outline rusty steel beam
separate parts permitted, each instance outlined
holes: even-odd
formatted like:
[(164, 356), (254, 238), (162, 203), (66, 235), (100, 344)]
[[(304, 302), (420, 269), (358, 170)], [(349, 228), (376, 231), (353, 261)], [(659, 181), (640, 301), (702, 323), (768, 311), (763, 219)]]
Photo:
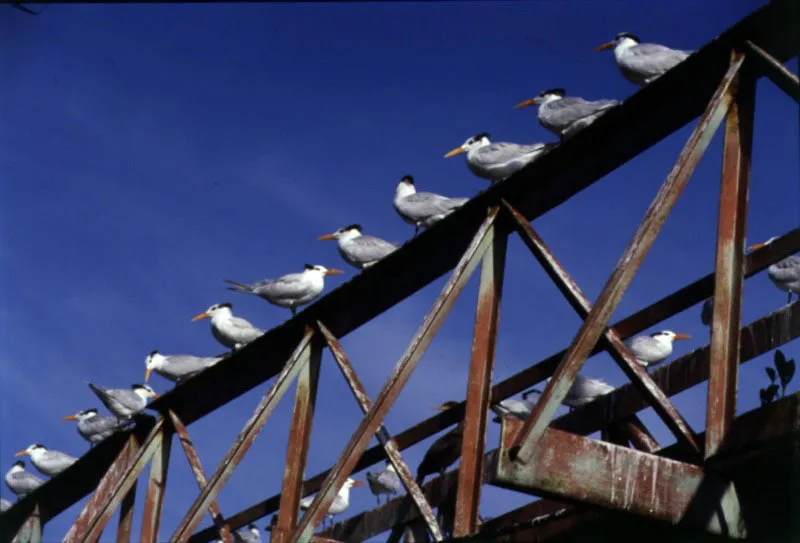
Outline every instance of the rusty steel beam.
[(455, 505), (453, 537), (470, 535), (477, 530), (481, 489), (483, 477), (487, 420), (490, 403), (491, 384), (495, 358), (508, 236), (508, 229), (496, 222), (490, 233), (492, 245), (483, 256), (472, 346), (459, 473), (459, 482)]
[(166, 488), (169, 463), (171, 450), (172, 426), (165, 424), (161, 443), (154, 452), (150, 468), (140, 536), (140, 543), (158, 543), (164, 495)]
[[(553, 422), (554, 427), (588, 435), (647, 407), (638, 391), (627, 385), (608, 394), (615, 399), (599, 398), (587, 409), (579, 408)], [(742, 331), (741, 364), (797, 338), (800, 328), (800, 310), (794, 311), (790, 306), (748, 324)], [(712, 294), (713, 275), (708, 275), (612, 325), (625, 339), (648, 328), (664, 318), (698, 303)], [(699, 349), (667, 365), (656, 369), (651, 375), (656, 383), (669, 397), (707, 379), (707, 350)], [(561, 351), (498, 383), (492, 389), (492, 401), (499, 401), (534, 386), (550, 376), (567, 351)], [(745, 276), (750, 277), (800, 249), (800, 227), (764, 247), (745, 256)], [(464, 403), (412, 426), (394, 437), (399, 448), (404, 450), (464, 419)], [(237, 528), (277, 511), (280, 495), (275, 495), (235, 514), (228, 519), (232, 527)], [(383, 448), (379, 445), (366, 451), (353, 471), (361, 471), (385, 459)], [(331, 471), (324, 471), (306, 480), (304, 487), (306, 493), (316, 492)], [(215, 538), (215, 528), (207, 528), (192, 537), (192, 543), (202, 543)]]
[[(745, 242), (755, 99), (755, 79), (737, 76), (735, 84), (731, 91), (735, 98), (726, 119), (723, 149), (722, 170), (716, 251), (715, 282), (711, 342), (711, 362), (708, 389), (705, 458), (715, 455), (724, 444), (724, 440), (735, 416), (738, 372), (743, 283), (743, 257)], [(733, 52), (731, 64), (740, 64), (745, 56), (741, 53)]]
[(320, 489), (292, 537), (289, 543), (307, 542), (324, 516), (344, 481), (350, 474), (372, 438), (380, 427), (384, 417), (408, 380), (424, 352), (488, 247), (490, 239), (489, 233), (499, 212), (496, 208), (488, 216), (479, 228), (468, 248), (411, 342), (405, 353), (398, 362), (378, 396), (372, 408), (365, 416)]
[[(402, 457), (396, 442), (382, 424), (380, 430), (376, 434), (387, 455), (388, 460), (393, 466), (408, 494), (419, 511), (427, 528), (435, 541), (441, 541), (443, 536), (433, 511)], [(326, 342), (339, 368), (362, 411), (367, 414), (372, 407), (372, 403), (349, 360), (341, 344), (321, 322), (316, 323)]]
[(309, 361), (298, 376), (292, 420), (289, 434), (277, 525), (271, 539), (274, 543), (283, 543), (295, 528), (299, 514), (299, 504), (302, 497), (303, 478), (307, 460), (318, 386), (322, 349), (319, 339), (312, 341)]
[(523, 421), (505, 419), (502, 424), (500, 451), (495, 484), (501, 487), (580, 502), (650, 518), (676, 523), (683, 521), (699, 525), (710, 532), (738, 539), (747, 536), (734, 485), (711, 473), (705, 473), (701, 467), (552, 429), (546, 429), (541, 440), (541, 447), (536, 448), (529, 462), (524, 464), (511, 460), (506, 452), (516, 441), (516, 434), (525, 426)]
[(620, 423), (622, 431), (626, 434), (628, 439), (635, 448), (641, 451), (649, 453), (654, 453), (663, 447), (658, 442), (648, 430), (638, 416), (633, 415)]
[[(94, 505), (91, 500), (84, 509), (87, 513), (87, 518), (85, 522), (80, 524), (76, 522), (61, 543), (74, 543), (90, 541), (96, 541), (102, 532), (117, 506), (136, 481), (142, 470), (161, 444), (163, 436), (163, 417), (154, 426), (138, 451), (130, 455), (130, 460), (125, 467), (123, 473)], [(116, 474), (118, 470), (109, 470), (110, 474)], [(101, 493), (99, 487), (97, 493)]]
[(761, 71), (777, 86), (796, 101), (800, 104), (800, 78), (795, 74), (756, 44), (749, 40), (745, 40), (744, 45), (749, 52), (748, 59), (753, 59), (759, 66)]
[(11, 543), (42, 543), (42, 526), (40, 509), (37, 504), (30, 515), (25, 519), (16, 535), (11, 539)]
[[(518, 433), (516, 442), (510, 451), (514, 458), (523, 463), (533, 456), (536, 447), (556, 410), (566, 396), (585, 360), (595, 347), (619, 301), (629, 285), (694, 169), (711, 140), (714, 133), (728, 111), (732, 98), (729, 92), (744, 59), (732, 64), (721, 81), (705, 112), (698, 123), (631, 241), (568, 350), (567, 354), (544, 389), (522, 431)], [(686, 441), (691, 445), (695, 445), (693, 436)], [(680, 437), (688, 437), (681, 430)]]
[[(184, 424), (171, 409), (168, 413), (174, 429), (177, 434), (177, 438), (183, 449), (201, 492), (206, 485), (207, 481), (202, 464)], [(233, 543), (233, 539), (231, 534), (231, 530), (226, 522), (215, 499), (209, 507), (209, 511), (217, 527), (221, 539), (223, 543)]]
[[(129, 543), (132, 529), (137, 485), (135, 480), (129, 491), (125, 495), (121, 503), (120, 508), (116, 543)], [(131, 455), (135, 454), (139, 447), (139, 443), (134, 434), (130, 434), (128, 446)]]
[[(609, 353), (635, 386), (651, 404), (655, 411), (677, 438), (686, 443), (699, 453), (700, 449), (690, 425), (680, 414), (661, 389), (657, 387), (648, 373), (628, 350), (618, 332), (613, 327), (599, 330), (604, 339), (604, 345)], [(555, 257), (532, 226), (516, 209), (504, 201), (504, 207), (511, 216), (516, 229), (525, 244), (533, 254), (576, 312), (586, 322), (593, 309), (592, 304), (572, 278)]]
[(309, 361), (313, 331), (308, 327), (303, 337), (267, 393), (263, 398), (229, 450), (218, 466), (214, 474), (189, 509), (171, 537), (171, 543), (181, 543), (187, 541), (198, 524), (258, 435), (277, 404), (291, 385), (291, 383)]

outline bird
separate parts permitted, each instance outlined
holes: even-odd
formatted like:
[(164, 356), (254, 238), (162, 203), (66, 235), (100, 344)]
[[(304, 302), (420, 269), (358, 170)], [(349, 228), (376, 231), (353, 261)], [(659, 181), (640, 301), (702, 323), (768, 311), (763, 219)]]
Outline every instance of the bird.
[[(333, 520), (334, 516), (342, 513), (349, 507), (350, 487), (356, 487), (363, 486), (363, 482), (359, 480), (355, 480), (348, 477), (341, 487), (326, 513), (326, 518)], [(310, 496), (300, 500), (300, 509), (306, 512), (313, 502), (314, 496)]]
[(400, 247), (396, 244), (374, 236), (362, 234), (362, 226), (358, 224), (351, 225), (341, 228), (330, 234), (320, 236), (317, 240), (337, 240), (338, 252), (347, 263), (360, 270), (368, 268)]
[(527, 419), (534, 407), (534, 403), (527, 400), (528, 396), (535, 392), (540, 393), (536, 390), (529, 390), (522, 393), (522, 399), (508, 398), (497, 403), (489, 408), (497, 415), (492, 421), (499, 423), (505, 417), (511, 417), (523, 420)]
[(400, 490), (401, 482), (396, 472), (394, 467), (391, 463), (387, 463), (385, 469), (380, 471), (367, 471), (366, 476), (369, 487), (371, 491), (376, 497), (379, 506), (381, 505), (380, 498), (381, 494), (387, 494), (390, 496), (397, 494)]
[(16, 495), (21, 498), (32, 492), (42, 485), (45, 481), (33, 474), (25, 470), (25, 465), (23, 461), (16, 461), (5, 475), (4, 479), (9, 489)]
[(579, 97), (566, 96), (566, 91), (562, 88), (556, 88), (543, 91), (535, 97), (524, 101), (515, 106), (519, 108), (535, 105), (539, 105), (538, 120), (542, 126), (559, 137), (562, 142), (588, 126), (607, 110), (619, 105), (620, 101), (608, 99), (589, 101)]
[(693, 52), (689, 51), (671, 49), (659, 44), (642, 43), (638, 37), (630, 33), (624, 32), (616, 35), (614, 39), (595, 48), (596, 53), (613, 47), (615, 61), (624, 78), (633, 83), (642, 87), (650, 83), (687, 58)]
[[(562, 404), (569, 407), (570, 411), (574, 408), (590, 403), (599, 397), (613, 391), (615, 387), (608, 384), (603, 380), (598, 378), (590, 378), (578, 374), (564, 399), (562, 400)], [(525, 394), (534, 393), (541, 394), (541, 391), (537, 389), (532, 389)], [(549, 382), (551, 378), (548, 378), (545, 383)]]
[(625, 345), (634, 356), (639, 364), (646, 368), (657, 364), (663, 361), (672, 353), (674, 340), (689, 339), (691, 336), (676, 333), (668, 330), (664, 330), (650, 335), (636, 336), (623, 341)]
[(154, 350), (145, 358), (145, 382), (147, 382), (152, 371), (171, 381), (178, 383), (214, 365), (222, 359), (222, 357), (200, 357), (189, 355), (162, 355), (158, 350)]
[(122, 421), (126, 421), (146, 407), (148, 398), (157, 398), (158, 394), (153, 391), (148, 385), (136, 384), (131, 385), (131, 389), (111, 389), (89, 383), (88, 385), (101, 401), (116, 417)]
[(703, 304), (701, 311), (701, 320), (702, 324), (710, 327), (712, 322), (713, 312), (714, 298), (712, 297), (706, 300)]
[(503, 142), (492, 143), (489, 138), (489, 134), (484, 132), (467, 139), (464, 144), (443, 155), (448, 158), (465, 152), (468, 167), (472, 173), (479, 177), (493, 182), (503, 180), (524, 167), (557, 144), (538, 143), (534, 144), (519, 144)]
[(232, 286), (228, 290), (256, 295), (270, 303), (277, 306), (290, 309), (293, 316), (296, 315), (296, 308), (312, 301), (318, 297), (324, 288), (324, 277), (328, 275), (342, 274), (343, 271), (336, 269), (328, 269), (320, 265), (306, 264), (303, 272), (293, 273), (285, 275), (273, 280), (268, 279), (249, 284), (243, 284), (228, 280), (223, 280)]
[(246, 528), (238, 531), (234, 532), (234, 541), (237, 543), (261, 543), (261, 537), (259, 529), (253, 524), (249, 524)]
[(428, 192), (417, 192), (414, 183), (414, 178), (410, 175), (405, 175), (397, 185), (393, 202), (393, 207), (404, 221), (415, 226), (414, 238), (421, 228), (428, 228), (444, 218), (467, 202), (470, 198), (451, 198)]
[(60, 451), (48, 450), (43, 444), (34, 444), (19, 452), (14, 456), (22, 456), (26, 455), (30, 456), (31, 462), (38, 471), (50, 477), (56, 476), (68, 468), (77, 461), (77, 459)]
[[(421, 486), (427, 475), (437, 473), (441, 476), (444, 476), (445, 470), (459, 459), (461, 454), (463, 431), (463, 420), (458, 425), (447, 433), (437, 439), (431, 446), (425, 454), (417, 469), (417, 476), (416, 481)], [(452, 401), (448, 401), (434, 409), (438, 411), (444, 411), (458, 405), (458, 402)]]
[(5, 499), (1, 498), (0, 499), (0, 512), (3, 512), (9, 509), (13, 506), (13, 503)]
[(118, 418), (103, 415), (99, 415), (97, 409), (91, 408), (63, 418), (62, 420), (69, 421), (78, 421), (77, 428), (79, 434), (90, 443), (90, 447), (100, 442), (108, 437), (122, 427)]
[[(778, 289), (788, 292), (788, 299), (787, 303), (791, 303), (793, 293), (800, 297), (800, 255), (791, 255), (769, 266), (767, 270), (768, 276)], [(776, 237), (772, 237), (766, 241), (751, 246), (746, 250), (751, 251), (768, 245), (780, 238)]]
[(264, 331), (256, 327), (246, 320), (232, 315), (232, 303), (227, 302), (212, 305), (204, 312), (195, 316), (190, 320), (195, 321), (207, 318), (211, 318), (211, 332), (215, 339), (224, 346), (234, 350), (238, 350), (262, 335)]

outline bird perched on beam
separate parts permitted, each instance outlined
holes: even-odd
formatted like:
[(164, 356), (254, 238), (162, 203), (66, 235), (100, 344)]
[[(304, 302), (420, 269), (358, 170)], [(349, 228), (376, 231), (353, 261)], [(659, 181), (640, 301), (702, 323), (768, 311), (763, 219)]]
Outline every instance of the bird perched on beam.
[(336, 240), (339, 253), (347, 263), (360, 270), (368, 268), (380, 260), (398, 249), (398, 245), (377, 237), (363, 234), (362, 226), (358, 224), (353, 224), (348, 226), (341, 228), (330, 234), (320, 236), (317, 240)]
[[(571, 410), (575, 408), (589, 403), (601, 396), (609, 393), (616, 388), (608, 384), (603, 379), (585, 377), (578, 374), (563, 401), (562, 404), (566, 406)], [(530, 389), (526, 394), (534, 393), (541, 394), (541, 391), (537, 389)], [(549, 383), (550, 377), (545, 382), (545, 384)]]
[(467, 202), (469, 198), (451, 198), (428, 192), (417, 192), (414, 182), (414, 178), (410, 175), (406, 175), (398, 183), (393, 201), (393, 207), (404, 221), (415, 226), (415, 238), (421, 228), (427, 228), (438, 222)]
[(132, 385), (130, 389), (111, 389), (89, 383), (88, 385), (106, 407), (110, 411), (121, 421), (127, 421), (136, 414), (145, 408), (149, 398), (158, 398), (158, 394), (153, 391), (148, 385), (136, 384)]
[(543, 143), (529, 144), (518, 144), (506, 142), (491, 143), (488, 133), (480, 133), (468, 139), (460, 146), (446, 153), (443, 157), (448, 158), (466, 152), (466, 160), (468, 168), (474, 175), (492, 182), (504, 180), (531, 163), (556, 145)]
[(42, 485), (45, 481), (33, 474), (25, 470), (25, 465), (23, 461), (16, 461), (5, 475), (4, 479), (9, 489), (16, 495), (21, 498), (32, 492)]
[(157, 350), (153, 350), (145, 359), (146, 372), (144, 381), (147, 382), (152, 371), (171, 381), (178, 383), (214, 365), (222, 359), (221, 357), (200, 357), (189, 355), (163, 355)]
[[(463, 435), (463, 420), (456, 427), (436, 440), (427, 451), (418, 467), (416, 481), (421, 486), (426, 476), (430, 474), (438, 473), (442, 477), (446, 469), (460, 458)], [(453, 407), (457, 406), (460, 402), (448, 401), (443, 404), (434, 408), (436, 411), (444, 411)]]
[(15, 456), (20, 456), (27, 455), (31, 457), (31, 462), (38, 471), (50, 477), (56, 476), (67, 469), (75, 463), (78, 459), (59, 451), (49, 450), (42, 444), (29, 445), (25, 450), (17, 452)]
[(98, 414), (98, 409), (92, 408), (63, 418), (64, 421), (78, 421), (77, 428), (79, 434), (90, 443), (90, 447), (100, 442), (110, 436), (122, 426), (117, 418)]
[(652, 82), (691, 55), (692, 51), (674, 50), (659, 44), (641, 43), (641, 39), (630, 33), (624, 32), (619, 34), (611, 41), (601, 45), (595, 49), (596, 52), (613, 48), (615, 61), (623, 77), (629, 81), (642, 87)]
[(380, 471), (367, 471), (366, 476), (369, 487), (371, 491), (376, 497), (379, 506), (381, 505), (380, 498), (381, 494), (388, 494), (387, 500), (392, 496), (396, 494), (400, 491), (401, 483), (393, 465), (387, 462), (385, 469)]
[(561, 88), (556, 88), (543, 91), (535, 97), (517, 104), (516, 108), (521, 108), (534, 105), (539, 105), (537, 118), (542, 126), (559, 137), (563, 141), (574, 135), (591, 124), (607, 110), (619, 105), (620, 101), (607, 99), (592, 101), (588, 101), (578, 97), (567, 97), (565, 89)]
[[(363, 485), (362, 481), (353, 479), (348, 477), (339, 490), (336, 496), (330, 506), (326, 514), (326, 519), (332, 521), (333, 517), (344, 512), (349, 507), (350, 491), (351, 487), (358, 487)], [(300, 500), (300, 509), (305, 511), (310, 507), (313, 502), (314, 496), (310, 496)]]
[(245, 319), (232, 315), (232, 303), (226, 302), (212, 305), (204, 312), (193, 317), (192, 322), (210, 317), (212, 335), (221, 344), (233, 350), (238, 350), (262, 335), (264, 331), (256, 327)]
[[(791, 255), (769, 266), (767, 272), (770, 279), (778, 289), (788, 292), (788, 299), (787, 304), (791, 303), (792, 293), (796, 294), (800, 297), (800, 255)], [(748, 247), (748, 251), (754, 250), (769, 245), (779, 237), (773, 237), (764, 242), (756, 244)]]
[(625, 345), (643, 367), (649, 367), (658, 364), (670, 356), (673, 350), (673, 340), (689, 339), (691, 336), (684, 334), (679, 334), (669, 330), (665, 330), (646, 336), (635, 336), (624, 341)]

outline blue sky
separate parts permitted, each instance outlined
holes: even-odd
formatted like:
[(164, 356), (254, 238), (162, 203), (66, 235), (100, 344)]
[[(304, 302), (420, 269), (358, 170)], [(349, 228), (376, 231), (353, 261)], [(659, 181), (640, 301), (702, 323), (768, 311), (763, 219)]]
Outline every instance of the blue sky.
[[(98, 404), (85, 381), (120, 387), (143, 380), (144, 358), (149, 351), (211, 355), (221, 351), (205, 323), (188, 320), (215, 302), (233, 301), (234, 312), (267, 329), (281, 323), (290, 313), (253, 297), (226, 292), (223, 277), (245, 282), (299, 271), (305, 262), (346, 269), (347, 276), (330, 278), (328, 290), (355, 274), (339, 257), (334, 243), (315, 238), (356, 221), (369, 233), (402, 242), (414, 233), (390, 207), (396, 183), (403, 174), (414, 174), (419, 189), (455, 196), (473, 196), (487, 184), (469, 173), (461, 157), (445, 160), (443, 154), (478, 132), (488, 131), (496, 141), (533, 142), (554, 140), (536, 121), (534, 110), (514, 110), (515, 103), (557, 86), (589, 99), (625, 98), (637, 90), (619, 75), (610, 53), (593, 53), (593, 48), (625, 30), (680, 49), (698, 48), (763, 2), (736, 0), (694, 2), (683, 0), (666, 3), (572, 1), (315, 4), (102, 5), (48, 6), (40, 17), (0, 8), (0, 164), (2, 195), (0, 261), (5, 287), (0, 322), (7, 335), (1, 346), (2, 471), (13, 462), (12, 453), (36, 442), (79, 456), (88, 446), (61, 417)], [(595, 299), (689, 134), (690, 125), (533, 224), (591, 300)], [(713, 270), (721, 141), (717, 135), (615, 314), (615, 321)], [(510, 243), (495, 379), (502, 379), (565, 347), (581, 323), (518, 239)], [(764, 80), (759, 85), (747, 242), (757, 242), (799, 226), (797, 105)], [(429, 407), (465, 394), (477, 282), (474, 277), (386, 420), (395, 433), (431, 414)], [(375, 396), (444, 282), (442, 278), (342, 341), (370, 395)], [(219, 498), (222, 512), (229, 515), (279, 491), (292, 401), (286, 397)], [(326, 352), (307, 474), (330, 467), (359, 422), (360, 411)], [(189, 427), (206, 470), (211, 473), (269, 385), (264, 385)], [(174, 446), (161, 537), (168, 537), (198, 492), (179, 446)], [(761, 274), (745, 283), (744, 322), (781, 307), (786, 298)], [(676, 356), (708, 343), (697, 306), (659, 325), (694, 337), (676, 345)], [(741, 368), (739, 412), (756, 406), (766, 358)], [(706, 419), (704, 386), (675, 396), (676, 405), (698, 431)], [(493, 516), (529, 501), (530, 497), (484, 486), (483, 514)], [(627, 380), (606, 355), (591, 358), (582, 372), (619, 385)], [(60, 540), (81, 508), (79, 504), (46, 526), (45, 541)], [(364, 489), (354, 491), (350, 514), (374, 506), (374, 498)], [(650, 410), (643, 417), (665, 445), (673, 440)], [(428, 441), (403, 453), (413, 471), (429, 445)], [(162, 393), (172, 385), (155, 375), (150, 382)], [(497, 446), (498, 427), (489, 430), (488, 448)], [(113, 541), (117, 517), (102, 538)]]

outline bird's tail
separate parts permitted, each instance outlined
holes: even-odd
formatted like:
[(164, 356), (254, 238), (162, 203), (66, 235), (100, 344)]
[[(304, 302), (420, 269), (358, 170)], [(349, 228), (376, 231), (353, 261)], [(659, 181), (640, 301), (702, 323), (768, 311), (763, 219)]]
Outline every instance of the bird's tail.
[(252, 288), (248, 285), (235, 282), (230, 280), (224, 279), (223, 281), (229, 284), (234, 286), (232, 287), (228, 287), (227, 290), (233, 291), (237, 292), (252, 293)]

